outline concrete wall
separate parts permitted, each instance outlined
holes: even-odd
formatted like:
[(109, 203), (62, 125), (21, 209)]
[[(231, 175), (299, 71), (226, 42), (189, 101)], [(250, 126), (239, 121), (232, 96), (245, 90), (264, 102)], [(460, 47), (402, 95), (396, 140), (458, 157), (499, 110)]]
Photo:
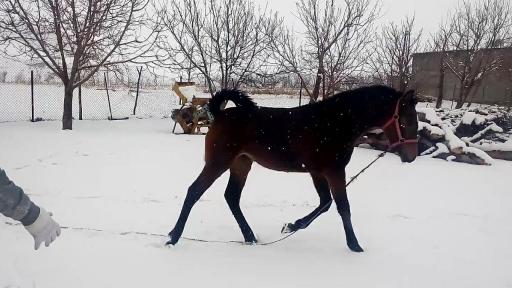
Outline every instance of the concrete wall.
[[(502, 67), (488, 74), (484, 79), (481, 85), (472, 91), (468, 98), (471, 102), (478, 103), (501, 104), (510, 105), (512, 102), (512, 48), (505, 48), (503, 49), (491, 49), (486, 53), (497, 53), (502, 60)], [(413, 55), (413, 72), (412, 87), (415, 88), (420, 95), (424, 95), (437, 97), (439, 81), (441, 54), (437, 52), (430, 52), (426, 53), (418, 53)], [(447, 69), (445, 74), (444, 87), (443, 91), (445, 100), (449, 100), (456, 99), (460, 88), (458, 79)], [(450, 57), (457, 58), (457, 54), (465, 53), (460, 51), (451, 52)]]

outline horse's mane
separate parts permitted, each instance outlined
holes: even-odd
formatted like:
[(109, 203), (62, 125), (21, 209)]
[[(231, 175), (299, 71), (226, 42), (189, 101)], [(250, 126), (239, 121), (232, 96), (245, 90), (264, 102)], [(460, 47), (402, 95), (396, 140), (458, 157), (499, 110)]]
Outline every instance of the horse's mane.
[(400, 97), (400, 93), (396, 90), (388, 86), (382, 85), (374, 85), (370, 86), (365, 86), (350, 90), (340, 92), (326, 99), (310, 104), (311, 105), (317, 105), (321, 106), (326, 105), (331, 105), (337, 103), (355, 103), (363, 101), (367, 101), (372, 99), (386, 101), (392, 101), (396, 100)]

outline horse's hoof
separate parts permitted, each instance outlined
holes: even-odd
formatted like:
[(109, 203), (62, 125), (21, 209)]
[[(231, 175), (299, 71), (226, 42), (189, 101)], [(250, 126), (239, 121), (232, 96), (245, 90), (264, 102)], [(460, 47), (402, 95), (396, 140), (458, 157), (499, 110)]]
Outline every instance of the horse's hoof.
[(253, 240), (245, 240), (244, 243), (246, 245), (255, 245), (259, 242), (255, 239)]
[(287, 223), (285, 224), (284, 224), (281, 230), (282, 235), (283, 234), (286, 234), (291, 233), (296, 231), (296, 230), (293, 224), (291, 223)]
[(258, 240), (254, 237), (252, 238), (248, 238), (244, 239), (245, 244), (250, 245), (257, 244), (258, 242)]
[(357, 243), (353, 244), (348, 244), (350, 250), (354, 252), (357, 252), (360, 253), (365, 251), (360, 247), (361, 246)]
[(180, 239), (176, 237), (173, 237), (173, 231), (172, 231), (168, 233), (168, 235), (170, 239), (170, 240), (167, 241), (165, 245), (167, 246), (172, 245), (174, 246), (178, 241)]

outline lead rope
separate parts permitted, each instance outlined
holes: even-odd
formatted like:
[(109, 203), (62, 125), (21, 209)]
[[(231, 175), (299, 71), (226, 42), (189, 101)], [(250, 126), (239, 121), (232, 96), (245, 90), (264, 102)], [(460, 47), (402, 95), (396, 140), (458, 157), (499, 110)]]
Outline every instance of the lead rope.
[[(271, 245), (284, 240), (290, 237), (299, 231), (301, 229), (298, 229), (278, 239), (269, 242), (259, 243), (247, 243), (243, 241), (229, 240), (231, 241), (213, 240), (209, 240), (196, 238), (192, 238), (183, 236), (180, 238), (190, 241), (200, 242), (205, 243), (215, 243), (230, 244), (234, 243), (255, 245), (264, 246)], [(153, 233), (134, 231), (120, 232), (116, 232), (99, 229), (67, 226), (61, 226), (60, 228), (65, 230), (84, 231), (107, 233), (124, 236), (129, 235), (139, 235), (161, 237), (168, 237), (168, 235)], [(347, 187), (369, 168), (381, 158), (386, 155), (387, 151), (382, 152), (371, 162), (350, 179), (344, 187)], [(320, 215), (321, 211), (327, 208), (331, 203), (331, 201), (325, 205), (321, 207), (315, 215), (304, 225), (307, 226)], [(22, 225), (18, 223), (4, 222), (5, 224), (13, 226), (17, 226)]]

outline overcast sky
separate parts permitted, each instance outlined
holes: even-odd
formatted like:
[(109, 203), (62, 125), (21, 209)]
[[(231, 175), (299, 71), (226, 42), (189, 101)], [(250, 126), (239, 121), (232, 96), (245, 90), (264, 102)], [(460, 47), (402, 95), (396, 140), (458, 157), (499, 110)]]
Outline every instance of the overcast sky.
[[(457, 6), (458, 0), (381, 0), (382, 10), (382, 17), (379, 21), (384, 22), (393, 21), (398, 22), (406, 16), (409, 15), (415, 15), (418, 26), (423, 28), (425, 35), (435, 31), (442, 19), (446, 18), (447, 13)], [(296, 12), (295, 4), (296, 0), (255, 0), (256, 3), (268, 3), (270, 8), (279, 12), (282, 16), (286, 18), (286, 22), (291, 24), (297, 21), (295, 16)], [(342, 0), (338, 0), (337, 1), (342, 2)]]

